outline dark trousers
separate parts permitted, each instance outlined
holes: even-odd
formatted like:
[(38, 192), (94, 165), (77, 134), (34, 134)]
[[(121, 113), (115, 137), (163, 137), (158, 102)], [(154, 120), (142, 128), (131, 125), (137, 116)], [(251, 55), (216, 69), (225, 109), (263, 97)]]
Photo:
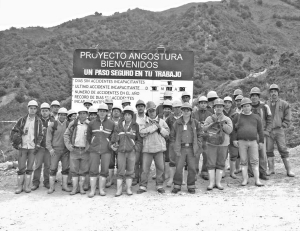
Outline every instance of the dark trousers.
[(70, 168), (72, 176), (72, 177), (85, 176), (88, 174), (89, 168), (89, 153), (84, 150), (78, 149), (74, 149), (74, 150), (70, 152)]
[(220, 170), (224, 170), (225, 166), (225, 162), (227, 157), (228, 151), (228, 146), (217, 146), (208, 144), (207, 147), (207, 161), (208, 159), (207, 165), (207, 169), (210, 170), (218, 169)]
[(138, 182), (140, 182), (141, 178), (143, 162), (143, 155), (142, 151), (138, 152), (135, 152), (135, 163), (134, 172), (135, 176), (134, 179)]
[(70, 162), (69, 155), (69, 151), (63, 150), (55, 150), (55, 156), (51, 156), (50, 171), (50, 176), (56, 176), (58, 169), (58, 165), (59, 161), (61, 161), (62, 169), (61, 173), (63, 174), (61, 175), (68, 175), (69, 173)]
[(183, 169), (185, 165), (186, 162), (188, 166), (187, 184), (187, 188), (195, 188), (195, 184), (196, 178), (195, 179), (196, 173), (196, 156), (194, 155), (193, 148), (191, 147), (181, 147), (181, 154), (180, 156), (176, 156), (176, 170), (173, 181), (174, 183), (174, 188), (181, 188), (182, 183), (183, 179)]
[(135, 159), (135, 152), (134, 150), (130, 152), (121, 153), (120, 151), (118, 154), (118, 166), (117, 175), (117, 179), (123, 179), (125, 176), (126, 178), (127, 179), (133, 179), (135, 175), (134, 173)]
[(118, 169), (117, 157), (118, 159), (118, 153), (114, 151), (112, 151), (111, 156), (109, 167), (109, 169), (115, 169), (116, 166)]
[(18, 160), (18, 170), (17, 174), (19, 175), (23, 175), (26, 173), (27, 175), (31, 175), (33, 171), (33, 166), (35, 158), (35, 154), (34, 156), (35, 150), (33, 149), (23, 149), (22, 147), (19, 151)]
[(50, 154), (47, 148), (39, 148), (39, 149), (35, 156), (35, 169), (34, 171), (32, 184), (38, 186), (39, 186), (40, 182), (41, 173), (42, 171), (42, 166), (43, 168), (43, 180), (44, 178), (43, 184), (45, 185), (49, 184), (49, 177), (50, 159)]
[(163, 178), (162, 178), (164, 171), (164, 165), (163, 152), (159, 152), (157, 153), (143, 153), (143, 171), (141, 177), (140, 188), (146, 190), (147, 188), (148, 180), (152, 161), (153, 159), (155, 164), (156, 170), (156, 185), (157, 189), (162, 188), (163, 186)]
[(281, 128), (277, 128), (279, 129), (273, 129), (270, 134), (270, 136), (267, 136), (266, 139), (266, 149), (267, 157), (274, 157), (274, 143), (278, 144), (277, 145), (277, 147), (282, 159), (290, 157), (289, 156), (289, 152), (286, 145), (285, 133), (283, 129)]
[(108, 177), (110, 160), (111, 160), (111, 153), (100, 154), (96, 153), (90, 153), (90, 168), (89, 173), (90, 177), (95, 177), (99, 176), (99, 172), (100, 160), (101, 158), (101, 169), (100, 176), (105, 177), (105, 178)]

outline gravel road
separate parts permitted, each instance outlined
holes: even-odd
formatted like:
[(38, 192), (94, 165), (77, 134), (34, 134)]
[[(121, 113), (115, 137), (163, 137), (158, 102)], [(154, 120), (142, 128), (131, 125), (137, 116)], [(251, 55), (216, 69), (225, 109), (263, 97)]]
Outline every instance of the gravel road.
[[(107, 190), (107, 197), (96, 196), (91, 199), (84, 195), (70, 196), (66, 193), (61, 191), (60, 184), (56, 183), (56, 192), (49, 196), (46, 189), (42, 187), (31, 193), (14, 194), (16, 182), (15, 170), (8, 171), (0, 171), (0, 230), (102, 230), (133, 230), (137, 231), (160, 230), (187, 230), (191, 231), (198, 230), (300, 230), (300, 187), (299, 182), (300, 170), (296, 166), (300, 166), (300, 161), (298, 155), (300, 148), (291, 149), (291, 163), (297, 176), (293, 178), (287, 177), (282, 163), (277, 154), (276, 161), (276, 175), (271, 176), (270, 181), (264, 181), (265, 187), (254, 187), (254, 178), (250, 178), (250, 185), (241, 188), (241, 175), (235, 180), (227, 176), (221, 181), (225, 187), (225, 191), (214, 190), (210, 192), (206, 192), (208, 182), (198, 178), (196, 195), (188, 195), (186, 187), (183, 187), (182, 192), (176, 195), (171, 194), (171, 188), (166, 188), (167, 193), (163, 196), (154, 191), (155, 186), (154, 181), (150, 179), (148, 192), (141, 195), (134, 194), (131, 198), (124, 193), (121, 197), (115, 198), (114, 196), (116, 189), (115, 185)], [(133, 186), (133, 192), (137, 192), (138, 186)]]

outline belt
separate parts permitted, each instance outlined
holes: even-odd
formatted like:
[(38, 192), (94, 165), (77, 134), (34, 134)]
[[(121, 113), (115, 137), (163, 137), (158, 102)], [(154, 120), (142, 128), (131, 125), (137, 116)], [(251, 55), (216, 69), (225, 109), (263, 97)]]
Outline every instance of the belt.
[(194, 145), (191, 143), (181, 143), (181, 147), (192, 147)]
[(85, 147), (78, 147), (74, 146), (74, 149), (85, 150)]

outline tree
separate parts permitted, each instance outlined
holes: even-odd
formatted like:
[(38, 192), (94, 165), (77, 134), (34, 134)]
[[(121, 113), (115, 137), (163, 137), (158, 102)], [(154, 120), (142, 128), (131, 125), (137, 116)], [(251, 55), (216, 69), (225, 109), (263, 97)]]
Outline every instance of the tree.
[(98, 13), (96, 10), (95, 15), (96, 16), (102, 16), (102, 13)]

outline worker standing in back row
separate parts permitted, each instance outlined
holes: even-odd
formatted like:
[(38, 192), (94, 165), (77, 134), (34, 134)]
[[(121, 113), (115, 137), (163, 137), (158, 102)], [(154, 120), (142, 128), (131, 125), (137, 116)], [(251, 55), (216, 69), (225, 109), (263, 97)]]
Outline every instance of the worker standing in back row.
[(35, 156), (35, 168), (33, 176), (32, 186), (31, 188), (33, 191), (39, 188), (41, 174), (42, 168), (43, 166), (43, 176), (44, 180), (43, 183), (45, 188), (49, 189), (49, 182), (50, 160), (50, 155), (49, 151), (46, 147), (46, 142), (47, 128), (49, 124), (50, 123), (55, 121), (54, 117), (50, 117), (50, 105), (47, 103), (42, 103), (40, 108), (41, 110), (41, 116), (40, 118), (42, 122), (43, 126), (43, 139), (41, 143), (41, 147), (37, 152)]
[[(163, 98), (163, 102), (167, 100), (168, 100), (172, 101), (172, 92), (170, 91), (165, 91)], [(156, 109), (156, 115), (158, 115), (162, 114), (164, 110), (163, 109), (163, 103), (159, 105)]]
[(291, 119), (291, 113), (289, 104), (285, 101), (279, 98), (279, 92), (280, 90), (278, 85), (272, 84), (269, 89), (270, 99), (267, 103), (271, 110), (272, 116), (272, 129), (269, 136), (267, 136), (267, 154), (269, 166), (269, 174), (275, 174), (274, 165), (274, 142), (276, 142), (278, 150), (280, 154), (285, 167), (287, 172), (287, 176), (292, 177), (296, 176), (291, 169), (290, 163), (288, 159), (289, 157), (289, 153), (287, 149), (286, 144), (284, 129), (288, 127), (290, 123)]

